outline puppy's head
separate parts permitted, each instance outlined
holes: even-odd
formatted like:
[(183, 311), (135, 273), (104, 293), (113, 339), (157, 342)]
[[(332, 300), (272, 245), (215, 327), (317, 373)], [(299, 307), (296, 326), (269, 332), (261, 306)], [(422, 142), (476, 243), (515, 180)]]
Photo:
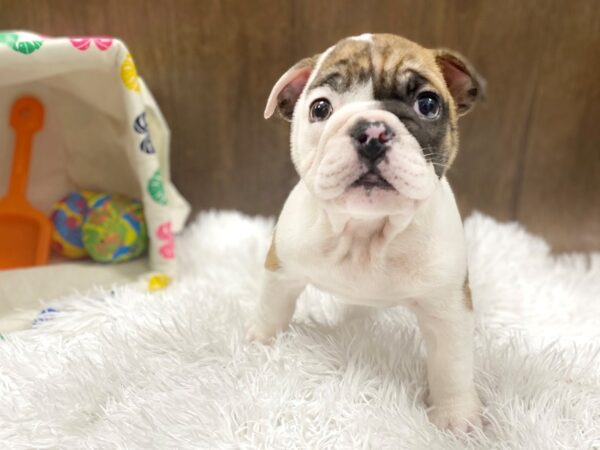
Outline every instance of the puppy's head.
[(427, 49), (396, 35), (363, 35), (342, 40), (321, 54), (300, 61), (286, 72), (275, 84), (267, 102), (265, 117), (270, 117), (276, 109), (286, 119), (292, 121), (291, 144), (292, 159), (299, 174), (312, 194), (331, 208), (354, 215), (391, 215), (397, 213), (413, 213), (433, 192), (456, 155), (458, 143), (457, 117), (469, 111), (482, 94), (483, 82), (465, 59), (451, 51)]

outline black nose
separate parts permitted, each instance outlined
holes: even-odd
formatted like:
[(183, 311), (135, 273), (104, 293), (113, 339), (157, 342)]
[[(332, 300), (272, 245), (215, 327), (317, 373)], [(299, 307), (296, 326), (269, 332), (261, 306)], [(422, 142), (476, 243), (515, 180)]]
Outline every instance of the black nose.
[(371, 122), (362, 120), (358, 122), (351, 128), (350, 135), (359, 154), (359, 155), (368, 161), (374, 163), (383, 157), (389, 147), (388, 143), (393, 137), (393, 133), (389, 127), (383, 122)]

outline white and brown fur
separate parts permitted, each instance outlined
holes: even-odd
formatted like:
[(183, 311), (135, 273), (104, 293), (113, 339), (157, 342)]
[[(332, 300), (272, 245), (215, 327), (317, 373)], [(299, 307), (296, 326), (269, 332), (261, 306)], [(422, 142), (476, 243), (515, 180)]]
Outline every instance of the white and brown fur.
[[(466, 255), (462, 224), (453, 194), (444, 174), (454, 159), (458, 148), (457, 117), (468, 111), (481, 94), (483, 83), (468, 63), (458, 54), (444, 50), (430, 50), (395, 35), (362, 35), (343, 40), (319, 55), (301, 61), (285, 73), (275, 85), (267, 103), (265, 117), (269, 117), (277, 108), (283, 117), (292, 122), (291, 151), (293, 161), (301, 179), (290, 194), (282, 210), (265, 263), (265, 274), (256, 314), (248, 326), (248, 339), (265, 342), (287, 327), (292, 317), (299, 294), (308, 283), (336, 295), (341, 301), (357, 305), (382, 306), (405, 305), (416, 314), (427, 350), (430, 420), (440, 427), (461, 430), (480, 425), (480, 401), (473, 382), (473, 314), (467, 275)], [(349, 132), (359, 119), (382, 122), (392, 129), (394, 137), (384, 158), (378, 163), (377, 170), (394, 189), (367, 188), (352, 184), (368, 171), (353, 145)], [(433, 91), (440, 97), (442, 106), (439, 118), (432, 121), (419, 119), (413, 108), (416, 95), (424, 90)], [(310, 122), (309, 107), (316, 98), (327, 98), (333, 106), (333, 113), (325, 122)]]

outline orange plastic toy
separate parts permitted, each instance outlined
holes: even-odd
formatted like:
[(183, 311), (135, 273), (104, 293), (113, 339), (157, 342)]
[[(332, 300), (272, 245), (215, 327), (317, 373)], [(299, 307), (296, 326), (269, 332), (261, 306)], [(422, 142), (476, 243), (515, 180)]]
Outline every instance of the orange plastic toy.
[(22, 97), (13, 104), (10, 116), (10, 124), (15, 133), (15, 144), (11, 176), (8, 193), (4, 198), (0, 199), (0, 269), (5, 269), (44, 264), (48, 261), (52, 225), (49, 219), (41, 212), (32, 207), (26, 198), (26, 194), (31, 150), (34, 134), (42, 128), (44, 120), (44, 108), (38, 100), (32, 97)]

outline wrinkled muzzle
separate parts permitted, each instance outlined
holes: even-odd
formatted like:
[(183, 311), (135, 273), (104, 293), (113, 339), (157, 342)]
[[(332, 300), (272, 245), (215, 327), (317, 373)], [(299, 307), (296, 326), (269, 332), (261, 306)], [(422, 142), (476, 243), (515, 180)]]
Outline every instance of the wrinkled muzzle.
[(324, 200), (332, 200), (346, 194), (383, 197), (397, 197), (418, 202), (426, 199), (433, 193), (438, 181), (432, 163), (426, 161), (422, 149), (415, 138), (395, 115), (387, 111), (358, 105), (349, 105), (334, 114), (326, 124), (318, 144), (315, 157), (307, 175), (312, 182), (315, 195)]

